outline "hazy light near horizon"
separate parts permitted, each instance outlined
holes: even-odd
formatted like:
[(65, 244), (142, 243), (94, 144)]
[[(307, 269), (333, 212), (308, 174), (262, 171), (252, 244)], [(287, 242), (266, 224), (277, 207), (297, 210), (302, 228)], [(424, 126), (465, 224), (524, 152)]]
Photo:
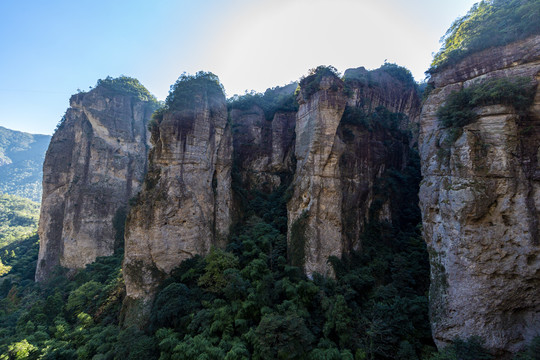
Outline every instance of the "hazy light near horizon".
[(424, 79), (424, 72), (430, 65), (433, 39), (426, 44), (426, 32), (420, 21), (404, 16), (400, 9), (381, 2), (373, 3), (364, 1), (336, 0), (330, 5), (325, 1), (297, 0), (296, 1), (256, 2), (223, 22), (221, 31), (211, 38), (201, 60), (201, 67), (217, 74), (224, 85), (228, 96), (253, 89), (260, 92), (269, 87), (285, 84), (297, 80), (311, 68), (321, 65), (332, 65), (342, 72), (349, 68), (362, 66), (371, 69), (381, 66), (385, 61), (397, 63), (410, 69), (418, 82)]
[(6, 56), (0, 58), (0, 126), (35, 133), (51, 133), (67, 108), (70, 95), (78, 88), (88, 90), (100, 77), (125, 75), (135, 77), (162, 101), (166, 98), (170, 87), (183, 72), (193, 74), (200, 70), (212, 72), (219, 76), (228, 97), (251, 90), (262, 92), (267, 88), (284, 85), (297, 80), (317, 65), (333, 65), (340, 71), (361, 66), (371, 69), (377, 68), (387, 61), (409, 68), (418, 82), (422, 80), (432, 58), (432, 53), (438, 51), (440, 38), (456, 18), (465, 14), (476, 0), (409, 0), (405, 2), (394, 0), (369, 1), (365, 0), (218, 0), (161, 0), (156, 2), (130, 0), (128, 7), (123, 1), (97, 0), (75, 3), (68, 0), (57, 0), (49, 3), (0, 2), (0, 44)]

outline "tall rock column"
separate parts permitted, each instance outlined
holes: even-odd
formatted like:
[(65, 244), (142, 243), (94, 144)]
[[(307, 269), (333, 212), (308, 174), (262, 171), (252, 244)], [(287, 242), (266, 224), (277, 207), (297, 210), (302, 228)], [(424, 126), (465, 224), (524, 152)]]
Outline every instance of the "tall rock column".
[(481, 336), (492, 353), (502, 356), (518, 351), (535, 336), (540, 335), (540, 249), (539, 245), (540, 197), (540, 92), (537, 86), (533, 106), (517, 112), (512, 104), (499, 103), (475, 108), (476, 120), (460, 129), (444, 128), (437, 116), (437, 110), (447, 102), (452, 92), (478, 85), (494, 79), (509, 79), (526, 78), (528, 82), (538, 84), (540, 68), (540, 36), (498, 48), (490, 49), (470, 56), (453, 67), (432, 75), (431, 82), (434, 87), (423, 107), (419, 142), (423, 179), (420, 190), (420, 206), (422, 211), (424, 235), (430, 253), (431, 271), (430, 305), (433, 335), (437, 345), (443, 345), (458, 337)]
[(60, 265), (67, 268), (82, 268), (100, 256), (110, 256), (123, 242), (123, 228), (128, 201), (139, 189), (146, 170), (146, 160), (149, 146), (147, 124), (156, 106), (155, 100), (143, 100), (135, 94), (122, 91), (110, 86), (130, 78), (121, 78), (113, 80), (108, 79), (91, 91), (71, 96), (70, 105), (61, 124), (53, 136), (47, 152), (43, 167), (43, 193), (39, 225), (40, 247), (35, 281), (47, 280), (55, 266)]
[(343, 92), (343, 82), (335, 76), (329, 75), (321, 78), (316, 90), (312, 95), (303, 90), (299, 96), (299, 109), (297, 114), (295, 154), (297, 162), (296, 171), (293, 182), (294, 192), (288, 204), (288, 226), (289, 258), (294, 265), (302, 266), (308, 276), (316, 272), (325, 275), (332, 274), (331, 268), (327, 263), (328, 256), (341, 256), (343, 248), (342, 235), (341, 204), (342, 200), (339, 161), (341, 142), (336, 134), (347, 100)]
[(126, 225), (125, 244), (125, 255), (123, 269), (127, 295), (124, 305), (124, 318), (130, 323), (144, 324), (160, 281), (184, 260), (199, 254), (204, 255), (214, 246), (223, 246), (229, 229), (232, 199), (231, 186), (232, 140), (227, 118), (227, 108), (223, 91), (213, 83), (205, 83), (206, 79), (192, 79), (178, 85), (177, 91), (181, 93), (192, 84), (196, 89), (185, 92), (182, 106), (165, 111), (161, 120), (152, 127), (152, 142), (154, 146), (149, 156), (150, 165), (144, 186), (135, 205), (131, 209)]

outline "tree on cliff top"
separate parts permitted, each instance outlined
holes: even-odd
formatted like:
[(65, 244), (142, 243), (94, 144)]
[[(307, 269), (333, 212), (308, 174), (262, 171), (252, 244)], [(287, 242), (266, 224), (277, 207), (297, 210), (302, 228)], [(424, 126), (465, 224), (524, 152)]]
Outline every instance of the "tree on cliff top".
[(148, 101), (157, 102), (157, 100), (137, 79), (123, 75), (115, 79), (109, 76), (104, 79), (100, 79), (97, 81), (96, 88), (100, 87), (116, 93), (120, 93), (125, 95), (137, 97), (139, 99), (143, 101)]
[(466, 15), (455, 20), (441, 40), (442, 44), (441, 48), (432, 61), (431, 67), (426, 73), (431, 74), (457, 62), (472, 53), (496, 46), (501, 46), (540, 33), (540, 1), (536, 0), (483, 0), (472, 7)]
[(299, 84), (299, 88), (304, 98), (307, 99), (311, 97), (315, 93), (319, 90), (320, 83), (323, 77), (332, 76), (337, 78), (341, 77), (339, 73), (336, 68), (332, 66), (327, 66), (321, 65), (316, 68), (310, 69), (308, 75), (301, 77)]
[(165, 102), (165, 106), (170, 110), (179, 110), (193, 105), (193, 98), (198, 95), (205, 94), (210, 97), (215, 96), (224, 96), (224, 90), (222, 85), (219, 80), (218, 76), (210, 72), (199, 71), (194, 75), (183, 73), (171, 87)]
[(152, 116), (152, 120), (149, 124), (149, 129), (151, 130), (162, 121), (164, 113), (168, 111), (187, 109), (192, 109), (195, 103), (194, 98), (205, 94), (208, 97), (224, 97), (224, 90), (223, 86), (220, 82), (218, 76), (210, 72), (199, 71), (194, 75), (188, 74), (184, 72), (171, 87), (164, 105), (155, 111)]

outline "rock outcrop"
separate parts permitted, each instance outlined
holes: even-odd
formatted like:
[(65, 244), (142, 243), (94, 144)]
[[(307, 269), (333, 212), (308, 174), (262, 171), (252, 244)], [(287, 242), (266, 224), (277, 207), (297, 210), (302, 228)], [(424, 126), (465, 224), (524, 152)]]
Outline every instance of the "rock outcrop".
[[(305, 87), (298, 96), (299, 108), (297, 115), (295, 152), (297, 164), (293, 182), (293, 192), (288, 204), (288, 222), (289, 258), (294, 265), (303, 266), (309, 277), (315, 272), (325, 275), (332, 275), (332, 270), (327, 261), (330, 256), (340, 257), (352, 250), (359, 250), (361, 246), (360, 237), (370, 216), (369, 209), (373, 210), (373, 220), (393, 221), (392, 202), (389, 197), (376, 192), (376, 185), (382, 183), (388, 169), (402, 170), (408, 161), (409, 139), (404, 129), (418, 116), (420, 103), (414, 87), (408, 87), (382, 70), (368, 72), (362, 68), (346, 71), (345, 83), (335, 76), (329, 74), (321, 78), (317, 88), (312, 84), (300, 83)], [(364, 81), (361, 76), (377, 78), (377, 82)], [(398, 84), (398, 90), (391, 86), (387, 86), (389, 82)], [(405, 110), (407, 114), (397, 114)]]
[(533, 106), (519, 113), (511, 105), (497, 104), (475, 108), (477, 119), (460, 130), (457, 135), (441, 125), (436, 112), (447, 100), (451, 93), (491, 79), (524, 77), (537, 84), (540, 77), (540, 37), (536, 36), (507, 46), (486, 50), (466, 58), (455, 66), (433, 74), (430, 82), (434, 88), (423, 106), (419, 144), (423, 178), (420, 195), (424, 234), (430, 254), (431, 270), (431, 285), (430, 298), (432, 330), (436, 342), (440, 347), (458, 337), (480, 336), (491, 351), (498, 356), (505, 356), (518, 350), (540, 333), (540, 266), (539, 229), (540, 211), (540, 90), (537, 86)]
[(220, 89), (214, 94), (203, 87), (186, 93), (186, 107), (166, 110), (161, 121), (152, 127), (152, 142), (154, 146), (149, 155), (149, 169), (143, 188), (130, 212), (126, 223), (125, 254), (123, 269), (127, 295), (124, 305), (124, 317), (127, 321), (139, 324), (144, 323), (157, 288), (162, 280), (185, 259), (208, 253), (212, 246), (224, 246), (231, 222), (232, 191), (231, 187), (232, 139), (227, 117), (227, 108), (224, 94)]
[(55, 266), (60, 265), (69, 269), (81, 268), (94, 261), (96, 257), (112, 255), (115, 249), (123, 245), (123, 225), (129, 199), (138, 192), (146, 170), (147, 153), (149, 148), (147, 124), (156, 106), (155, 101), (144, 101), (134, 95), (115, 91), (102, 85), (86, 93), (80, 93), (71, 97), (70, 105), (60, 126), (52, 137), (43, 166), (43, 193), (39, 226), (40, 246), (36, 277), (37, 282), (48, 279)]

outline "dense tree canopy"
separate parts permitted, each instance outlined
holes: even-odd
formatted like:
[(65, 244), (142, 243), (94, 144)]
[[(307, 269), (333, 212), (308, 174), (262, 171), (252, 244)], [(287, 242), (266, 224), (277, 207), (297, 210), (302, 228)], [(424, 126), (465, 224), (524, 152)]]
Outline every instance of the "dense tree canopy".
[(143, 101), (148, 101), (157, 102), (157, 100), (137, 79), (123, 75), (117, 78), (113, 78), (109, 76), (104, 79), (100, 79), (97, 81), (96, 88), (100, 87), (109, 91), (126, 95), (133, 96)]
[(39, 204), (29, 200), (15, 196), (0, 193), (0, 247), (5, 246), (22, 237), (27, 236), (34, 232), (37, 228), (39, 213)]

